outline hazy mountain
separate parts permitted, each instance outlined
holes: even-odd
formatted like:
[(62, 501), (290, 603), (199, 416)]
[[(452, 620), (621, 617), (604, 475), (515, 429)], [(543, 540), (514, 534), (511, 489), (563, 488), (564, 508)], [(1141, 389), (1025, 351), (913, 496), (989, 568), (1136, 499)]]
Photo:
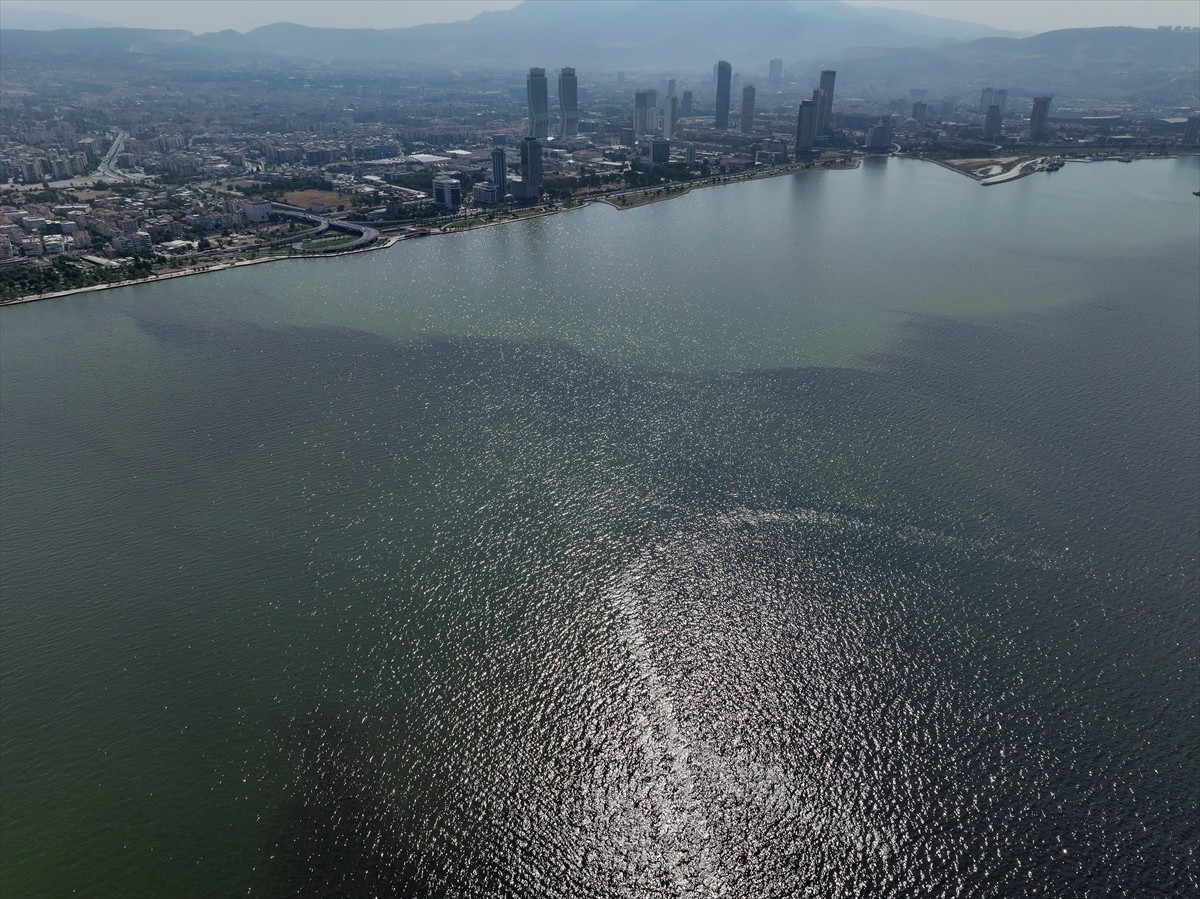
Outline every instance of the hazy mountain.
[(258, 28), (245, 34), (229, 31), (195, 37), (196, 42), (210, 48), (333, 64), (349, 61), (406, 65), (476, 64), (523, 66), (537, 59), (550, 66), (567, 64), (610, 69), (697, 68), (710, 57), (728, 59), (737, 67), (763, 66), (770, 57), (782, 57), (787, 61), (833, 54), (854, 47), (936, 47), (949, 41), (1002, 32), (933, 17), (865, 10), (834, 1), (797, 3), (792, 0), (671, 0), (528, 0), (513, 9), (482, 14), (468, 21), (393, 29), (328, 29), (281, 23)]
[(1196, 33), (1130, 28), (1095, 28), (1052, 31), (1021, 39), (991, 38), (929, 50), (893, 49), (843, 52), (834, 62), (846, 91), (876, 95), (892, 93), (901, 97), (910, 87), (927, 88), (934, 95), (961, 94), (968, 87), (1004, 86), (1013, 97), (1052, 93), (1080, 98), (1139, 100), (1167, 105), (1200, 107), (1200, 37)]

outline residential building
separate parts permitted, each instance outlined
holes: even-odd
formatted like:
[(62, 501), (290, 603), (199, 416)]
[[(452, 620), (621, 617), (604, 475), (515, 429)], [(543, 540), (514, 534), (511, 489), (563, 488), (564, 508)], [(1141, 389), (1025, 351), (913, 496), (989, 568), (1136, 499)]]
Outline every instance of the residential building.
[(755, 97), (756, 91), (754, 83), (746, 83), (743, 88), (742, 95), (742, 102), (740, 114), (740, 128), (741, 132), (746, 133), (752, 132), (753, 128), (755, 109)]
[(823, 70), (820, 75), (819, 87), (822, 92), (821, 107), (819, 121), (820, 129), (818, 134), (827, 134), (831, 132), (833, 127), (832, 112), (836, 74), (836, 70)]
[(560, 70), (558, 82), (559, 117), (558, 134), (559, 138), (574, 138), (578, 133), (579, 116), (577, 75), (573, 67), (565, 67)]
[(798, 116), (796, 136), (796, 159), (800, 160), (812, 154), (817, 131), (819, 116), (819, 108), (813, 100), (809, 99), (801, 102)]
[(527, 90), (528, 120), (527, 135), (539, 139), (545, 139), (548, 135), (549, 124), (548, 93), (547, 81), (544, 68), (531, 67), (527, 76)]
[(768, 78), (768, 83), (770, 87), (776, 88), (780, 86), (782, 80), (783, 66), (783, 59), (772, 59), (769, 61)]
[(1050, 96), (1034, 97), (1031, 113), (1030, 124), (1030, 141), (1035, 142), (1047, 139), (1049, 135), (1048, 126), (1048, 116), (1051, 100)]

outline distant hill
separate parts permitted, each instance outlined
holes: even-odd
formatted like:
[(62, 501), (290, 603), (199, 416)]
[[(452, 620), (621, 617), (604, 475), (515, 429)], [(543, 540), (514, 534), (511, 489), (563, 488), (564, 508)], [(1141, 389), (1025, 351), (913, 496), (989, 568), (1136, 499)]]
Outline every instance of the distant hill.
[(1054, 30), (1022, 39), (984, 38), (970, 43), (925, 50), (907, 48), (845, 51), (834, 61), (847, 90), (871, 94), (901, 93), (898, 88), (923, 87), (936, 95), (961, 94), (965, 86), (1003, 86), (1014, 96), (1054, 93), (1074, 97), (1200, 107), (1200, 34), (1152, 29), (1116, 28)]
[[(513, 9), (482, 14), (468, 21), (393, 29), (328, 29), (279, 22), (241, 34), (231, 30), (193, 38), (211, 50), (265, 55), (333, 65), (357, 61), (406, 65), (528, 65), (539, 59), (551, 66), (573, 64), (581, 67), (642, 70), (668, 68), (693, 71), (704, 66), (703, 60), (723, 58), (742, 68), (764, 67), (768, 59), (779, 56), (787, 61), (825, 56), (854, 47), (933, 47), (986, 34), (1006, 34), (992, 29), (933, 17), (852, 7), (836, 1), (799, 3), (792, 0), (670, 0), (528, 0)], [(58, 42), (68, 41), (67, 32), (57, 31)]]

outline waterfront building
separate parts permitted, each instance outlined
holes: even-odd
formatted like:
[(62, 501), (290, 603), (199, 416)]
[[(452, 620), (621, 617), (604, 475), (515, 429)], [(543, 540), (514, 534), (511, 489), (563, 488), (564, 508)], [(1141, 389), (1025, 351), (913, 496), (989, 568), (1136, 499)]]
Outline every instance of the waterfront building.
[(1194, 114), (1188, 117), (1185, 127), (1183, 139), (1184, 144), (1190, 145), (1195, 144), (1200, 144), (1200, 115)]
[(448, 209), (457, 209), (461, 204), (461, 182), (458, 180), (442, 173), (433, 179), (433, 199), (434, 203)]
[(754, 83), (746, 83), (743, 88), (742, 95), (742, 102), (740, 116), (740, 128), (741, 132), (746, 133), (752, 132), (755, 112), (755, 101), (756, 89)]
[(818, 138), (825, 133), (823, 115), (824, 117), (824, 93), (820, 88), (816, 88), (812, 91), (811, 100), (816, 108), (815, 132), (814, 133)]
[(832, 107), (836, 75), (836, 70), (823, 70), (820, 76), (819, 87), (822, 92), (821, 105), (819, 121), (820, 129), (818, 134), (826, 134), (831, 132), (833, 127), (832, 120)]
[(689, 117), (693, 115), (693, 110), (694, 96), (693, 91), (689, 90), (683, 91), (680, 99), (679, 112), (679, 117)]
[(729, 62), (722, 60), (716, 64), (715, 129), (724, 130), (728, 128), (730, 107), (730, 94), (732, 70)]
[(798, 117), (796, 136), (796, 159), (800, 160), (812, 155), (820, 112), (818, 106), (812, 99), (801, 101)]
[(783, 59), (771, 59), (769, 62), (768, 81), (769, 86), (775, 88), (779, 87), (782, 81), (783, 63)]
[(473, 185), (473, 199), (476, 204), (485, 205), (497, 205), (503, 202), (504, 194), (500, 192), (498, 186), (492, 182), (486, 182)]
[(558, 82), (559, 117), (558, 128), (558, 137), (563, 138), (574, 138), (578, 133), (579, 118), (577, 77), (574, 67), (565, 67), (560, 70)]
[(996, 104), (992, 104), (988, 108), (982, 133), (983, 140), (988, 141), (994, 141), (1000, 138), (1002, 134), (1002, 119), (1000, 106)]
[(670, 141), (662, 138), (655, 138), (650, 141), (650, 160), (653, 165), (659, 165), (669, 163), (670, 145)]
[(890, 152), (892, 144), (892, 131), (893, 125), (891, 116), (884, 116), (879, 119), (877, 123), (868, 130), (866, 144), (864, 148), (868, 153), (883, 153)]
[(494, 148), (491, 153), (491, 182), (497, 189), (501, 200), (506, 196), (508, 189), (508, 182), (506, 156), (506, 150), (502, 148)]
[(1030, 124), (1030, 139), (1033, 143), (1048, 138), (1048, 115), (1051, 100), (1050, 96), (1034, 97), (1031, 113)]
[(527, 92), (528, 120), (527, 135), (539, 139), (544, 139), (548, 136), (549, 120), (547, 81), (544, 68), (531, 67), (527, 76)]
[(534, 137), (525, 137), (521, 143), (521, 151), (520, 166), (522, 180), (519, 193), (515, 189), (513, 193), (524, 199), (535, 199), (540, 196), (544, 179), (543, 174), (542, 148), (540, 142)]

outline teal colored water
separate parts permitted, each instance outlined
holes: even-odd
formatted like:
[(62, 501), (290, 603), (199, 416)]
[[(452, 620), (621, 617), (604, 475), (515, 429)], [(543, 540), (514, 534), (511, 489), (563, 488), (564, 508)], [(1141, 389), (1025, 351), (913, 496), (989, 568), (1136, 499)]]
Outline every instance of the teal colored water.
[(629, 212), (600, 207), (333, 260), (285, 262), (0, 310), (0, 894), (16, 896), (547, 896), (1178, 895), (1196, 891), (1200, 506), (1200, 205), (1200, 159), (1082, 165), (988, 189), (930, 164), (900, 160), (709, 189)]

